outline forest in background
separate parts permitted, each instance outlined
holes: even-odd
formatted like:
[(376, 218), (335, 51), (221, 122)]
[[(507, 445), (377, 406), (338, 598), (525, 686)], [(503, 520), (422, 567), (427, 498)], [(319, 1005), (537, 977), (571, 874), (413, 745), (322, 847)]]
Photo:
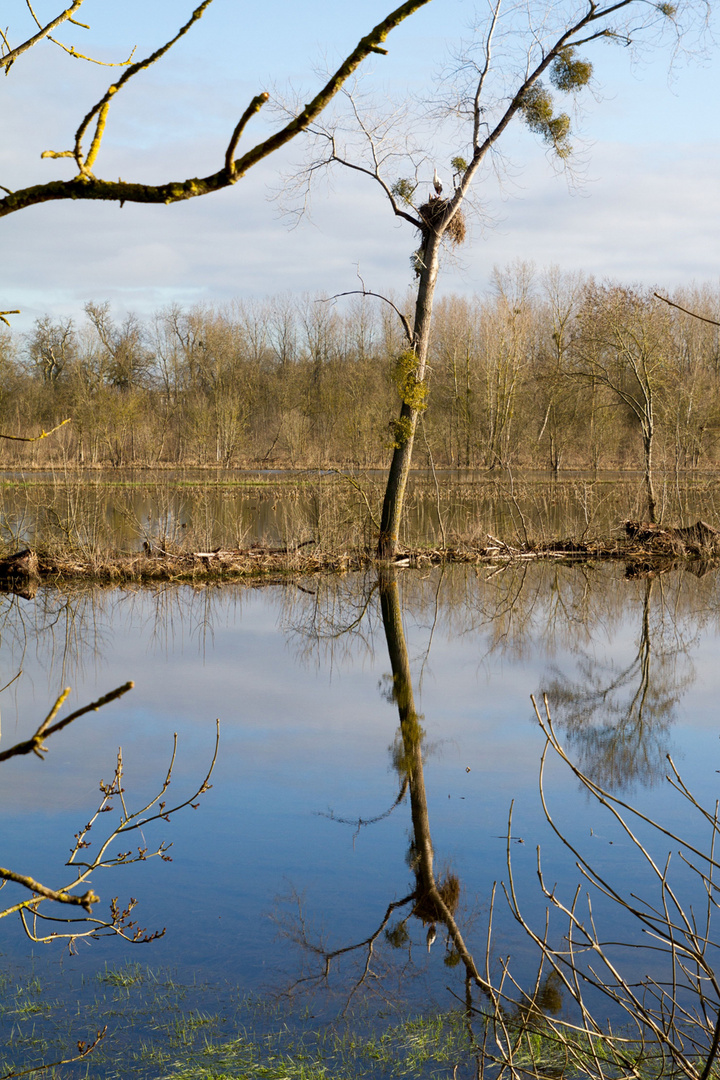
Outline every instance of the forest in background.
[[(27, 336), (7, 330), (0, 337), (0, 429), (6, 434), (28, 434), (28, 423), (49, 430), (68, 417), (73, 420), (52, 438), (32, 443), (2, 441), (0, 464), (5, 467), (58, 466), (386, 467), (393, 440), (393, 421), (405, 379), (403, 327), (394, 310), (379, 299), (356, 296), (339, 302), (283, 295), (265, 300), (239, 300), (225, 307), (166, 307), (144, 321), (132, 314), (117, 319), (108, 303), (88, 303), (80, 320), (40, 318)], [(415, 465), (472, 468), (592, 469), (641, 468), (651, 443), (654, 467), (677, 470), (713, 468), (720, 459), (720, 354), (718, 334), (720, 318), (720, 286), (701, 285), (674, 291), (668, 298), (701, 318), (693, 317), (644, 290), (520, 264), (496, 271), (488, 295), (471, 299), (448, 296), (435, 306), (426, 410), (423, 415)]]

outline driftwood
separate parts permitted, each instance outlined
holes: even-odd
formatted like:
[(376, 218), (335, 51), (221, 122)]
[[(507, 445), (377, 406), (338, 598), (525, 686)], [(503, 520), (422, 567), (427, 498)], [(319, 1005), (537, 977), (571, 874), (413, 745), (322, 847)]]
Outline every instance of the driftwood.
[(634, 521), (626, 521), (624, 526), (627, 537), (636, 545), (641, 545), (646, 553), (665, 555), (687, 555), (696, 557), (720, 554), (720, 531), (700, 520), (695, 525), (683, 527), (665, 527), (654, 524)]
[[(205, 580), (260, 580), (264, 582), (293, 580), (297, 575), (367, 570), (377, 566), (377, 561), (368, 550), (323, 551), (312, 540), (285, 547), (265, 547), (254, 545), (245, 549), (217, 549), (210, 551), (169, 551), (157, 546), (132, 555), (97, 555), (84, 560), (79, 557), (36, 553), (28, 548), (0, 561), (0, 592), (11, 592), (31, 598), (42, 580), (65, 581), (85, 580), (114, 585), (124, 582), (172, 581), (199, 584)], [(623, 536), (582, 540), (571, 538), (537, 542), (515, 540), (514, 546), (487, 533), (485, 544), (458, 542), (437, 548), (407, 549), (398, 554), (394, 565), (417, 567), (451, 563), (505, 565), (509, 563), (543, 560), (578, 563), (610, 560), (625, 561), (627, 577), (658, 576), (682, 565), (698, 576), (716, 568), (720, 559), (720, 531), (702, 521), (686, 527), (664, 527), (645, 522), (627, 521), (622, 525)]]
[(26, 549), (0, 560), (0, 593), (12, 594), (17, 595), (25, 599), (33, 599), (37, 592), (38, 585), (40, 578), (38, 557), (31, 549)]
[(0, 560), (0, 579), (39, 577), (38, 555), (30, 549), (26, 549)]

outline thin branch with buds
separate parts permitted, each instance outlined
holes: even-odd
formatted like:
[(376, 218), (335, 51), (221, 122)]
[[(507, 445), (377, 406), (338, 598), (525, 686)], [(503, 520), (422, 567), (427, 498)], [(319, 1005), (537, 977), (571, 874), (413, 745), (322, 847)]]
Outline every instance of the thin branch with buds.
[[(267, 94), (262, 92), (253, 98), (230, 138), (222, 168), (216, 173), (200, 178), (195, 177), (159, 185), (101, 180), (94, 175), (93, 168), (101, 146), (110, 106), (119, 91), (135, 76), (159, 60), (202, 17), (212, 0), (203, 0), (176, 34), (146, 58), (129, 65), (120, 77), (92, 107), (80, 122), (72, 150), (43, 152), (45, 158), (74, 158), (79, 171), (75, 179), (34, 185), (8, 194), (0, 202), (0, 217), (42, 202), (71, 199), (167, 204), (199, 197), (231, 186), (254, 166), (310, 127), (332, 99), (368, 56), (388, 52), (383, 46), (391, 30), (431, 0), (407, 0), (374, 27), (358, 44), (310, 101), (278, 131), (257, 143), (238, 158), (234, 158), (237, 144), (249, 120), (267, 100)], [(84, 139), (93, 123), (94, 128), (87, 154), (83, 147)], [(47, 34), (39, 34), (21, 48), (28, 48)], [(75, 0), (76, 9), (83, 0)]]
[[(34, 942), (47, 942), (61, 938), (68, 939), (72, 948), (78, 939), (112, 934), (134, 943), (149, 942), (164, 934), (164, 930), (149, 933), (129, 917), (137, 902), (132, 898), (123, 910), (115, 897), (110, 903), (110, 918), (92, 917), (92, 909), (101, 899), (91, 887), (80, 893), (78, 887), (89, 884), (94, 871), (143, 862), (155, 856), (170, 862), (169, 844), (162, 840), (152, 851), (145, 843), (109, 855), (110, 848), (134, 832), (161, 820), (169, 823), (172, 815), (189, 806), (197, 808), (199, 797), (209, 790), (219, 748), (219, 722), (217, 722), (214, 753), (205, 777), (191, 795), (169, 805), (165, 797), (172, 781), (177, 751), (177, 735), (174, 736), (172, 755), (165, 778), (158, 792), (138, 809), (130, 810), (125, 799), (122, 749), (118, 751), (113, 779), (109, 782), (100, 781), (101, 801), (88, 823), (75, 834), (75, 843), (66, 865), (76, 870), (74, 877), (59, 888), (47, 886), (29, 875), (0, 867), (0, 879), (23, 887), (33, 894), (31, 898), (10, 904), (0, 911), (0, 919), (19, 913), (26, 933)], [(130, 682), (53, 723), (69, 692), (68, 688), (60, 695), (48, 715), (31, 738), (2, 753), (0, 761), (33, 752), (40, 757), (47, 752), (46, 740), (88, 712), (95, 711), (125, 694), (134, 685)], [(98, 846), (91, 859), (85, 854), (92, 845), (89, 835), (101, 815), (114, 811), (116, 799), (119, 803), (120, 817)], [(39, 910), (44, 901), (83, 907), (85, 914), (80, 918), (64, 918)], [(39, 933), (40, 921), (63, 925), (65, 929)]]

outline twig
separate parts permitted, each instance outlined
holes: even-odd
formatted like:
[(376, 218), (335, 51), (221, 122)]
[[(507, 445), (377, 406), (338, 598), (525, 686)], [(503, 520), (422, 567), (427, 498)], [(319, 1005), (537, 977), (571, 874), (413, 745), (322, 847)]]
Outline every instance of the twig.
[(321, 298), (320, 302), (327, 303), (346, 296), (354, 295), (369, 296), (381, 299), (391, 307), (396, 313), (402, 324), (408, 342), (412, 345), (413, 337), (408, 319), (388, 297), (365, 288), (363, 283), (363, 288), (359, 290), (350, 290), (336, 294), (327, 298)]
[(660, 300), (670, 306), (675, 308), (692, 317), (715, 326), (720, 326), (720, 322), (700, 315), (681, 306), (656, 292), (653, 295)]
[(69, 694), (70, 688), (66, 688), (59, 696), (48, 715), (31, 738), (20, 743), (0, 753), (0, 762), (15, 756), (34, 753), (43, 760), (42, 754), (48, 751), (44, 744), (44, 740), (67, 726), (81, 716), (91, 711), (96, 711), (107, 704), (123, 695), (134, 687), (134, 683), (129, 681), (95, 701), (77, 710), (51, 726), (49, 726)]
[[(0, 433), (0, 438), (13, 441), (32, 442), (39, 441), (52, 435), (66, 424), (70, 422), (72, 418), (68, 417), (50, 431), (42, 430), (40, 434), (34, 437), (10, 435), (11, 434)], [(18, 312), (8, 312), (7, 314), (20, 313)], [(3, 321), (8, 322), (4, 318)]]
[(12, 1070), (2, 1076), (0, 1080), (13, 1080), (20, 1077), (28, 1076), (34, 1073), (43, 1072), (82, 1060), (94, 1051), (105, 1036), (107, 1031), (107, 1024), (102, 1029), (98, 1031), (94, 1040), (86, 1045), (83, 1040), (78, 1041), (78, 1052), (76, 1056), (28, 1068), (21, 1071)]
[(380, 525), (375, 516), (371, 507), (366, 493), (361, 486), (357, 483), (353, 477), (337, 468), (331, 468), (329, 471), (336, 474), (351, 484), (364, 500), (369, 516), (374, 527), (379, 531)]

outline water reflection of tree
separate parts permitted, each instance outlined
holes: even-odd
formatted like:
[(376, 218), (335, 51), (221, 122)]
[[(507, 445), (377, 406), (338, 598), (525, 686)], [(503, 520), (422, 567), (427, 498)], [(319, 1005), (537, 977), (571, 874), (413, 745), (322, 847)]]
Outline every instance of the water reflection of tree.
[(410, 793), (412, 836), (409, 853), (409, 862), (415, 876), (415, 887), (412, 894), (412, 915), (428, 927), (427, 937), (428, 947), (433, 944), (437, 924), (441, 923), (448, 931), (448, 944), (463, 961), (469, 978), (480, 979), (454, 918), (460, 896), (460, 882), (455, 874), (448, 872), (440, 880), (436, 879), (423, 767), (423, 730), (415, 706), (408, 653), (403, 627), (397, 581), (393, 569), (382, 568), (379, 575), (379, 587), (383, 622), (393, 677), (393, 695), (398, 707), (399, 729), (393, 749), (393, 765), (402, 779), (407, 778)]
[[(360, 990), (378, 988), (378, 967), (387, 972), (389, 958), (380, 959), (380, 951), (391, 947), (407, 981), (413, 966), (413, 945), (409, 925), (413, 921), (422, 925), (422, 936), (428, 953), (439, 936), (445, 939), (445, 962), (450, 968), (460, 964), (464, 970), (467, 1001), (473, 984), (482, 986), (485, 980), (476, 966), (456, 919), (461, 889), (459, 878), (451, 871), (436, 873), (424, 774), (423, 754), (425, 733), (415, 703), (408, 651), (403, 626), (401, 606), (395, 569), (388, 567), (380, 570), (377, 581), (365, 595), (379, 594), (382, 621), (392, 672), (391, 698), (397, 706), (399, 724), (391, 750), (393, 767), (400, 780), (399, 793), (390, 810), (371, 818), (348, 821), (331, 814), (333, 820), (352, 824), (359, 829), (384, 818), (410, 796), (411, 834), (406, 859), (412, 873), (412, 882), (405, 895), (389, 902), (378, 913), (378, 919), (371, 932), (361, 939), (331, 950), (313, 938), (299, 904), (296, 918), (284, 922), (284, 930), (315, 963), (310, 970), (293, 984), (295, 990), (302, 985), (328, 984), (335, 964), (354, 957), (361, 961), (345, 995), (345, 1009)], [(352, 634), (358, 630), (354, 619), (343, 615), (337, 630), (346, 629)], [(334, 634), (322, 619), (329, 640), (334, 640)]]
[(628, 663), (618, 669), (599, 664), (595, 657), (584, 652), (579, 659), (579, 678), (573, 679), (559, 673), (545, 689), (558, 726), (566, 731), (569, 747), (581, 770), (603, 787), (620, 790), (638, 782), (652, 784), (664, 775), (669, 744), (669, 730), (675, 719), (677, 704), (695, 677), (688, 654), (689, 645), (674, 618), (667, 618), (662, 588), (655, 606), (652, 601), (656, 579), (648, 577), (644, 580), (639, 634), (636, 649)]
[[(544, 1080), (548, 1077), (582, 1075), (597, 1080), (616, 1080), (617, 1076), (680, 1075), (697, 1080), (708, 1078), (720, 1044), (719, 977), (714, 973), (717, 950), (710, 935), (718, 829), (717, 813), (702, 809), (672, 766), (671, 786), (711, 827), (714, 840), (709, 848), (698, 848), (692, 833), (685, 838), (611, 794), (574, 764), (558, 741), (549, 713), (537, 716), (547, 740), (541, 766), (541, 804), (547, 821), (584, 880), (567, 901), (561, 897), (562, 887), (549, 883), (538, 848), (536, 872), (547, 907), (538, 930), (522, 912), (511, 859), (512, 811), (507, 836), (508, 878), (503, 887), (511, 912), (537, 950), (536, 978), (519, 976), (511, 957), (495, 955), (493, 940), (494, 886), (489, 899), (489, 920), (477, 963), (467, 946), (456, 915), (460, 884), (455, 873), (436, 874), (423, 767), (424, 734), (416, 708), (394, 569), (381, 569), (377, 589), (392, 672), (392, 696), (398, 708), (399, 727), (393, 748), (393, 763), (401, 778), (400, 798), (409, 791), (412, 828), (409, 859), (414, 878), (409, 893), (379, 909), (373, 932), (332, 950), (316, 939), (302, 916), (296, 923), (294, 938), (315, 961), (315, 970), (293, 984), (329, 985), (331, 971), (350, 956), (358, 959), (346, 998), (346, 1008), (361, 988), (383, 989), (379, 954), (383, 944), (408, 957), (399, 977), (406, 982), (413, 970), (410, 924), (414, 918), (424, 924), (429, 949), (439, 929), (446, 939), (446, 962), (464, 975), (464, 995), (451, 993), (464, 1004), (467, 1040), (463, 1058), (449, 1065), (469, 1069), (478, 1077), (521, 1077)], [(652, 609), (653, 583), (644, 582), (641, 632), (637, 652), (624, 670), (587, 693), (590, 717), (616, 692), (629, 691), (630, 697), (620, 715), (648, 725), (655, 714), (668, 717), (683, 686), (677, 678), (654, 683), (654, 657), (670, 651), (672, 619), (663, 627), (664, 606)], [(571, 838), (573, 824), (560, 825), (551, 810), (543, 777), (546, 757), (553, 753), (564, 762), (628, 844), (637, 870), (627, 887), (607, 866), (590, 864)], [(670, 857), (652, 849), (669, 841), (680, 846), (680, 882), (670, 883)], [(695, 874), (708, 907), (697, 919), (694, 904), (698, 898), (684, 878), (687, 867)], [(616, 1032), (606, 1018), (607, 1001), (628, 1023)], [(609, 913), (612, 927), (609, 942), (599, 926)], [(647, 954), (634, 934), (638, 928), (645, 932)], [(637, 821), (641, 823), (646, 840), (638, 839)], [(643, 975), (640, 968), (647, 963), (651, 973)], [(667, 965), (658, 978), (657, 963)]]

